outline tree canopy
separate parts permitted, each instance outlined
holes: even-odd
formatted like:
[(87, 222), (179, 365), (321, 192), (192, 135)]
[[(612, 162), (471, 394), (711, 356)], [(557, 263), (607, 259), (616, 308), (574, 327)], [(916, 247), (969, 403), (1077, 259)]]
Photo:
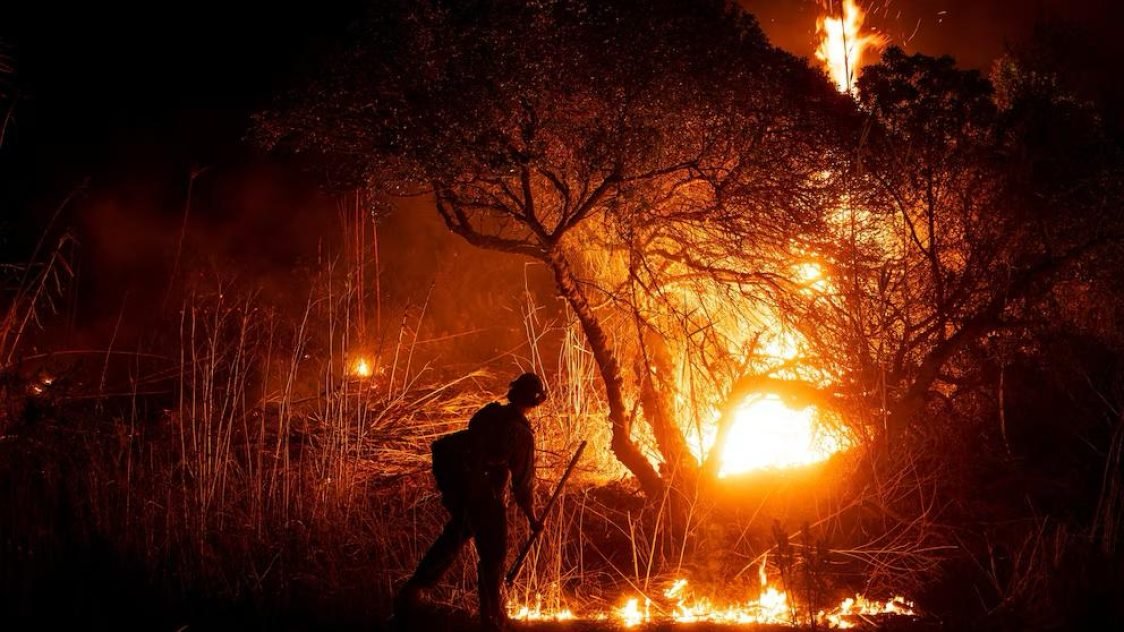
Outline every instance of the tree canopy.
[[(1088, 253), (1118, 235), (1108, 204), (1115, 163), (1091, 112), (1015, 63), (1001, 72), (998, 92), (980, 72), (958, 69), (952, 59), (909, 55), (893, 47), (859, 79), (857, 99), (837, 93), (822, 72), (770, 45), (752, 16), (726, 1), (481, 0), (474, 2), (382, 2), (312, 77), (257, 118), (257, 135), (266, 146), (303, 152), (338, 185), (430, 195), (447, 228), (475, 245), (534, 258), (547, 265), (586, 339), (603, 383), (613, 451), (649, 494), (659, 494), (670, 477), (714, 472), (715, 451), (738, 403), (759, 390), (848, 412), (851, 424), (895, 435), (906, 430), (928, 403), (954, 390), (971, 367), (957, 368), (956, 359), (1004, 329)], [(708, 456), (687, 438), (716, 413), (720, 421)], [(638, 443), (637, 420), (644, 420), (657, 448), (647, 452)], [(1102, 159), (1070, 161), (1076, 153)]]
[[(752, 17), (726, 2), (596, 2), (559, 0), (538, 2), (408, 3), (379, 9), (320, 75), (258, 121), (266, 142), (312, 153), (346, 183), (362, 182), (394, 191), (428, 191), (449, 228), (475, 245), (526, 255), (546, 262), (586, 334), (604, 379), (616, 453), (650, 491), (660, 488), (659, 476), (634, 446), (618, 350), (605, 329), (606, 312), (591, 308), (591, 289), (638, 278), (638, 258), (623, 266), (604, 263), (625, 251), (679, 262), (682, 271), (716, 271), (724, 260), (734, 276), (752, 274), (753, 264), (732, 263), (731, 252), (755, 253), (755, 245), (785, 247), (794, 226), (816, 226), (825, 208), (822, 169), (847, 133), (831, 120), (849, 113), (847, 101), (833, 91), (820, 72), (770, 45)], [(668, 429), (663, 435), (682, 459), (682, 442)], [(624, 303), (622, 294), (610, 292), (609, 302)], [(583, 246), (599, 242), (597, 253)]]

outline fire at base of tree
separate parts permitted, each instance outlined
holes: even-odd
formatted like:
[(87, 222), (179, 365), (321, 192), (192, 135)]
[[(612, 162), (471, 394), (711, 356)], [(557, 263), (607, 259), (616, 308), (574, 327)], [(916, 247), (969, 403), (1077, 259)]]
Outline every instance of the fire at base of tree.
[[(847, 0), (819, 16), (817, 65), (771, 46), (753, 17), (730, 2), (390, 0), (365, 16), (252, 122), (251, 139), (288, 168), (307, 167), (328, 182), (338, 209), (328, 239), (280, 284), (217, 265), (183, 247), (199, 171), (191, 171), (169, 280), (126, 349), (118, 339), (124, 315), (100, 348), (67, 338), (82, 238), (52, 224), (29, 261), (5, 267), (0, 343), (0, 501), (11, 510), (0, 519), (0, 603), (21, 624), (76, 618), (92, 625), (286, 628), (369, 627), (392, 613), (392, 599), (447, 520), (430, 468), (431, 442), (458, 429), (525, 370), (544, 376), (549, 399), (530, 414), (536, 449), (535, 489), (541, 508), (580, 443), (590, 443), (505, 598), (516, 629), (588, 630), (761, 625), (783, 628), (1022, 629), (1124, 624), (1120, 553), (1124, 380), (1120, 270), (1124, 263), (1124, 154), (1098, 103), (1068, 84), (1045, 39), (1013, 50), (986, 76), (945, 59), (907, 53), (865, 27), (862, 6)], [(417, 629), (474, 629), (475, 556), (466, 552), (429, 596)], [(524, 520), (508, 512), (509, 550), (529, 536)]]

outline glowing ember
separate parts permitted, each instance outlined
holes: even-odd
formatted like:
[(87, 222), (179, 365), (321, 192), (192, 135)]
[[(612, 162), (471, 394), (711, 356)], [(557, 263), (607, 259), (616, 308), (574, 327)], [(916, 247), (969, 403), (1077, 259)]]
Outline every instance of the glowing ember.
[(38, 383), (28, 385), (28, 390), (30, 394), (36, 396), (43, 395), (54, 382), (54, 377), (45, 372), (41, 372), (38, 376)]
[(852, 92), (864, 54), (882, 47), (886, 42), (885, 38), (878, 34), (861, 32), (866, 13), (852, 0), (842, 0), (840, 17), (836, 8), (841, 6), (830, 0), (828, 4), (830, 15), (821, 16), (817, 21), (817, 32), (821, 39), (815, 54), (822, 63), (840, 92), (848, 93)]
[(360, 356), (352, 362), (349, 373), (354, 377), (361, 378), (370, 378), (373, 374), (373, 368), (372, 364), (367, 358)]
[(814, 408), (809, 406), (799, 410), (788, 407), (777, 395), (768, 395), (748, 400), (738, 410), (723, 447), (719, 476), (726, 476), (763, 468), (780, 468), (807, 465), (825, 460), (846, 446), (846, 438), (823, 429), (816, 421)]

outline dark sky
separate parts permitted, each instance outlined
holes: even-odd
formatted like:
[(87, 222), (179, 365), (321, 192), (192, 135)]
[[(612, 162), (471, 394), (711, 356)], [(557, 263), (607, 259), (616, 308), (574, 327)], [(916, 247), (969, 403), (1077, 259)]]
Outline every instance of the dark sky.
[(245, 128), (248, 113), (263, 104), (271, 91), (282, 85), (292, 67), (319, 49), (355, 15), (356, 2), (328, 2), (332, 10), (310, 10), (305, 3), (199, 0), (187, 3), (47, 2), (0, 2), (0, 36), (17, 65), (16, 85), (20, 95), (6, 150), (0, 157), (6, 177), (14, 169), (21, 177), (62, 179), (111, 173), (119, 161), (130, 163), (170, 160), (211, 163), (236, 148)]

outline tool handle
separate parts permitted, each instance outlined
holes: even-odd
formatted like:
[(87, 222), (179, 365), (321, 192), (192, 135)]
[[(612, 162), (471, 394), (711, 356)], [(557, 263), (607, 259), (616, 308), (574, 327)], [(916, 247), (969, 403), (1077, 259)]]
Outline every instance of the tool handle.
[[(562, 489), (572, 473), (588, 442), (583, 440), (579, 445), (575, 453), (568, 464), (539, 518), (539, 524), (544, 526), (548, 514), (556, 503)], [(517, 557), (506, 577), (506, 581), (508, 585), (512, 584), (518, 575), (531, 549), (544, 529), (540, 528), (532, 532), (525, 543), (521, 548)]]

